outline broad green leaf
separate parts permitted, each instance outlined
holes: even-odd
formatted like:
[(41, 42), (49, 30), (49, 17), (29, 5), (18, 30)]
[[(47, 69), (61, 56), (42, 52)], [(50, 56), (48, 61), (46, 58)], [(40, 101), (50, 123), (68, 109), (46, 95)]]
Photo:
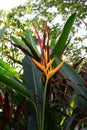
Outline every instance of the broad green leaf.
[(23, 42), (28, 46), (32, 53), (34, 57), (38, 60), (40, 60), (40, 56), (38, 52), (37, 54), (37, 52), (33, 46), (29, 41), (30, 40), (25, 39), (27, 38), (22, 37)]
[[(83, 112), (86, 112), (87, 110), (87, 99), (86, 99), (81, 95), (79, 95), (78, 97), (77, 95), (78, 103), (79, 107), (78, 105), (79, 109)], [(86, 93), (87, 93), (87, 92), (86, 91)]]
[(23, 96), (16, 91), (15, 90), (12, 94), (12, 99), (17, 105), (22, 101), (23, 97)]
[(65, 48), (67, 39), (69, 35), (70, 31), (75, 19), (76, 15), (76, 13), (75, 13), (71, 15), (67, 21), (64, 27), (61, 35), (59, 39), (54, 47), (52, 52), (51, 57), (57, 56), (59, 59), (62, 54)]
[(27, 126), (27, 130), (38, 130), (38, 125), (36, 115), (35, 110), (32, 104), (30, 103), (29, 107), (30, 113), (28, 120)]
[(6, 75), (0, 74), (0, 81), (5, 84), (12, 88), (13, 89), (19, 92), (19, 93), (27, 98), (34, 104), (34, 100), (27, 89), (25, 87), (18, 79), (11, 77)]
[(43, 100), (43, 96), (44, 92), (43, 87), (41, 81), (41, 74), (39, 70), (32, 61), (30, 57), (26, 56), (23, 60), (24, 75), (25, 82), (28, 90), (34, 93), (36, 93), (36, 97), (37, 95), (42, 102)]
[(34, 49), (34, 50), (38, 56), (39, 58), (39, 54), (40, 55), (38, 50), (36, 46), (37, 44), (35, 42), (31, 33), (31, 30), (29, 29), (28, 28), (25, 34), (25, 37), (28, 42), (28, 43), (30, 47), (30, 43), (31, 45)]
[(27, 127), (27, 130), (38, 130), (37, 123), (35, 119), (35, 117), (33, 120), (33, 116), (29, 116)]
[(1, 40), (6, 28), (5, 25), (0, 31), (0, 40)]
[(0, 74), (2, 70), (5, 75), (8, 71), (9, 73), (10, 74), (11, 74), (17, 77), (20, 77), (19, 73), (17, 73), (15, 69), (9, 65), (1, 59), (0, 60)]
[(11, 76), (12, 74), (0, 66), (0, 74)]
[(30, 52), (31, 52), (29, 48), (24, 44), (24, 42), (14, 36), (11, 35), (10, 37), (13, 42), (19, 46)]
[[(24, 75), (24, 80), (27, 88), (30, 93), (31, 91), (31, 93), (33, 96), (36, 102), (37, 106), (37, 115), (36, 117), (32, 114), (34, 114), (34, 112), (31, 112), (31, 116), (30, 116), (28, 124), (30, 129), (34, 130), (35, 129), (37, 130), (37, 124), (34, 122), (36, 122), (35, 120), (37, 119), (34, 119), (37, 117), (38, 127), (39, 127), (41, 115), (42, 107), (41, 103), (42, 104), (43, 103), (43, 99), (44, 91), (41, 81), (41, 72), (39, 70), (32, 61), (30, 57), (29, 56), (25, 56), (25, 58), (23, 60), (22, 65), (23, 63)], [(33, 122), (34, 124), (33, 126), (31, 125)], [(32, 111), (32, 109), (30, 110)]]

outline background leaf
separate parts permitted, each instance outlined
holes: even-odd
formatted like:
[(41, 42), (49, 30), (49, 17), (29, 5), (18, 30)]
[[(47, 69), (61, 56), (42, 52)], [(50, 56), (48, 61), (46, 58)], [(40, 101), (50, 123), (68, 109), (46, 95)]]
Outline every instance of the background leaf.
[(5, 31), (6, 27), (4, 26), (0, 31), (0, 40), (1, 40)]
[[(77, 96), (77, 98), (79, 102), (82, 106), (84, 108), (87, 110), (87, 102), (86, 104), (87, 100), (87, 86), (83, 80), (75, 71), (75, 70), (72, 69), (68, 64), (64, 64), (60, 70), (60, 71), (62, 74), (67, 80), (68, 85), (72, 87), (75, 91), (75, 93)], [(60, 61), (57, 59), (56, 60), (56, 64), (59, 64)], [(84, 100), (84, 104), (83, 102)], [(84, 105), (85, 103), (85, 107)]]
[(75, 114), (68, 118), (68, 119), (64, 126), (63, 130), (69, 130), (70, 127), (74, 121), (77, 115), (76, 112)]

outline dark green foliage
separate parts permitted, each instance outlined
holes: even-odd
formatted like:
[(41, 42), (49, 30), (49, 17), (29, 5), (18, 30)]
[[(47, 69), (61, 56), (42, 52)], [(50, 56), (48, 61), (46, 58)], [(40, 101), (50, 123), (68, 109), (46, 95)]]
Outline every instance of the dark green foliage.
[[(69, 65), (65, 63), (64, 64), (60, 70), (60, 71), (55, 73), (47, 82), (46, 79), (46, 74), (44, 75), (41, 70), (37, 68), (35, 64), (33, 63), (32, 58), (37, 59), (35, 60), (39, 61), (42, 65), (45, 58), (42, 54), (41, 56), (37, 48), (37, 41), (35, 41), (33, 36), (32, 35), (30, 30), (28, 30), (21, 33), (23, 34), (18, 37), (18, 36), (11, 35), (11, 40), (9, 40), (13, 46), (18, 48), (24, 53), (24, 57), (22, 61), (21, 68), (22, 66), (23, 71), (22, 73), (18, 73), (12, 66), (5, 62), (0, 59), (0, 84), (4, 87), (0, 87), (0, 100), (1, 102), (0, 106), (2, 111), (2, 109), (5, 111), (1, 112), (0, 119), (0, 128), (4, 128), (9, 129), (13, 128), (17, 130), (63, 130), (61, 129), (68, 130), (68, 129), (72, 130), (76, 128), (79, 123), (79, 128), (82, 128), (87, 127), (86, 119), (87, 109), (87, 86), (85, 81), (83, 77), (83, 80), (81, 76), (82, 72), (80, 75)], [(69, 18), (66, 23), (59, 39), (56, 43), (52, 53), (48, 60), (56, 56), (55, 60), (55, 64), (52, 66), (55, 67), (60, 63), (59, 57), (60, 58), (65, 50), (66, 44), (68, 40), (68, 36), (70, 33), (70, 31), (74, 22), (76, 14), (74, 12)], [(49, 53), (49, 43), (48, 46), (47, 46), (42, 41), (43, 48), (40, 48), (43, 50), (42, 53), (43, 55), (44, 47)], [(43, 40), (47, 38), (48, 38), (48, 43), (49, 41), (49, 37), (43, 36)], [(44, 33), (48, 34), (48, 30), (44, 29)], [(9, 118), (8, 122), (5, 121), (7, 115)], [(4, 124), (2, 127), (2, 123), (4, 119)], [(46, 2), (52, 6), (50, 2)], [(46, 29), (48, 29), (46, 25)], [(80, 64), (81, 62), (77, 63)], [(14, 12), (13, 15), (15, 15)], [(46, 63), (43, 64), (46, 65)], [(12, 111), (12, 113), (9, 112)], [(8, 16), (11, 17), (13, 16)]]

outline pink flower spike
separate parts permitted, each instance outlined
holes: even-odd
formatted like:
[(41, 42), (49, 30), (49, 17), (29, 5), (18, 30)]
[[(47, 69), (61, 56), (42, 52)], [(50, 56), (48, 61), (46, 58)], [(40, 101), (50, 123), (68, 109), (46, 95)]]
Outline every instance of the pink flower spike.
[(44, 27), (44, 31), (48, 30), (47, 29), (47, 25), (45, 23)]
[(42, 43), (43, 43), (41, 39), (38, 31), (34, 23), (33, 26), (35, 30), (35, 32), (37, 36), (39, 45), (40, 45), (40, 48), (42, 48)]

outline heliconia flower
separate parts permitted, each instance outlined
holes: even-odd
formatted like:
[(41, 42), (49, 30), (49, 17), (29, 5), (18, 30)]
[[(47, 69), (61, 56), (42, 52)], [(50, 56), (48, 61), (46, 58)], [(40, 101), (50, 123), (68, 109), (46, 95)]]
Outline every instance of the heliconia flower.
[(60, 69), (64, 63), (68, 58), (67, 56), (55, 69), (54, 67), (53, 69), (52, 64), (54, 60), (54, 58), (52, 59), (48, 62), (47, 56), (47, 52), (48, 51), (44, 50), (44, 60), (45, 64), (40, 63), (34, 59), (32, 57), (33, 62), (36, 64), (39, 69), (45, 73), (46, 77), (46, 81), (47, 81)]

